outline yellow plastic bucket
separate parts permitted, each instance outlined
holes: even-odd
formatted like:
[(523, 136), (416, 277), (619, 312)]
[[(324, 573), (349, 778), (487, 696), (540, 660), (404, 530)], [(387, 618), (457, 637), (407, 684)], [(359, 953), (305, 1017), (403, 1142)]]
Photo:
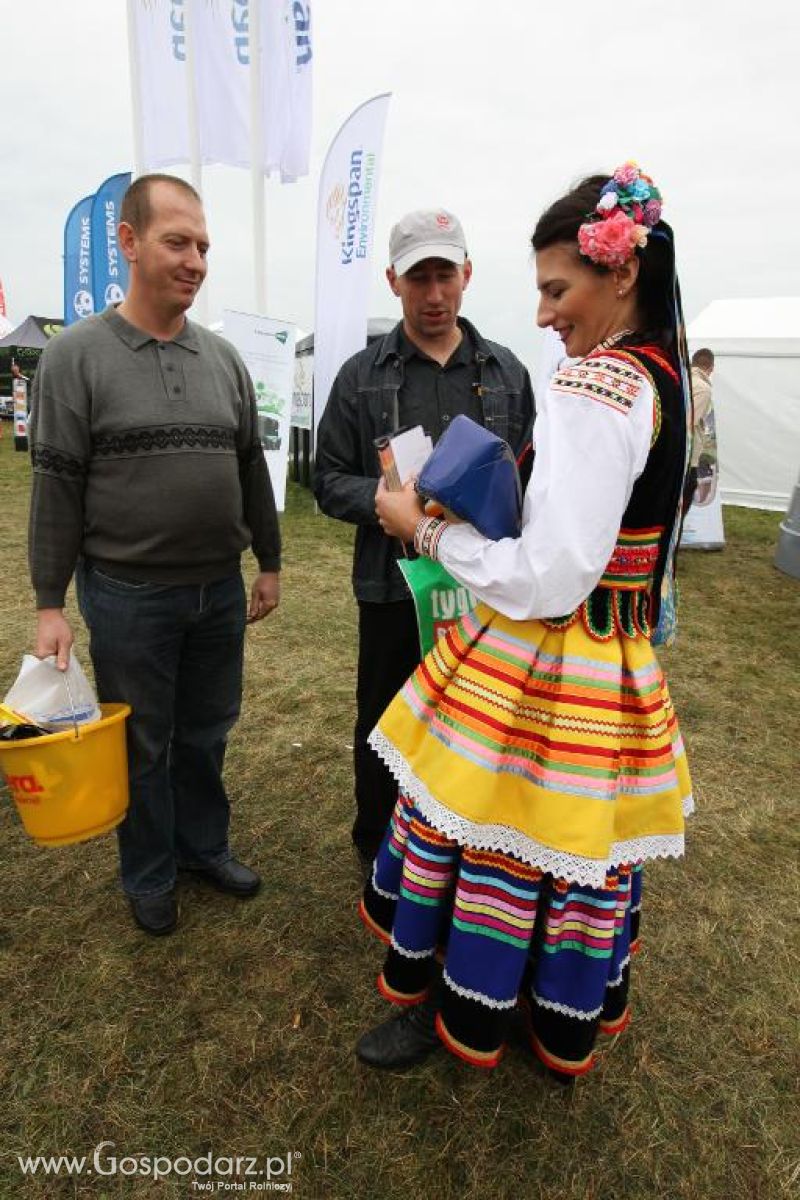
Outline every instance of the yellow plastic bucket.
[(80, 842), (113, 829), (124, 818), (129, 802), (125, 721), (131, 710), (126, 704), (103, 704), (101, 720), (43, 736), (16, 741), (0, 742), (0, 767), (27, 833), (39, 844), (53, 846)]

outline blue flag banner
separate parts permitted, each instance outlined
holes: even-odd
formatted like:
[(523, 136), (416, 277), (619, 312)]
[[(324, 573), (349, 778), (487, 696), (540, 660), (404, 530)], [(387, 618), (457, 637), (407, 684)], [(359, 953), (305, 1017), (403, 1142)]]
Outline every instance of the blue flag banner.
[(97, 190), (91, 208), (91, 251), (94, 291), (94, 306), (96, 311), (100, 311), (112, 304), (120, 302), (124, 299), (128, 283), (128, 267), (118, 243), (117, 230), (121, 200), (131, 181), (131, 173), (120, 173), (105, 180)]
[(95, 308), (91, 251), (91, 212), (94, 194), (82, 198), (71, 210), (66, 220), (64, 234), (64, 324), (69, 325), (92, 314)]

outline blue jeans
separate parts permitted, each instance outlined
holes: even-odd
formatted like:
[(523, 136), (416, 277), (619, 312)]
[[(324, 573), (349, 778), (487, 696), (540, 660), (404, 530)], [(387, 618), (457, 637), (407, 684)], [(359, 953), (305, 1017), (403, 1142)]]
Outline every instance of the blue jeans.
[(90, 650), (100, 702), (125, 702), (133, 708), (127, 724), (130, 808), (118, 831), (122, 886), (130, 897), (164, 894), (174, 887), (177, 867), (222, 864), (232, 857), (228, 844), (229, 804), (221, 776), (227, 737), (240, 712), (246, 603), (243, 581), (239, 574), (210, 584), (178, 586), (120, 581), (82, 563), (76, 575), (80, 609), (90, 633)]

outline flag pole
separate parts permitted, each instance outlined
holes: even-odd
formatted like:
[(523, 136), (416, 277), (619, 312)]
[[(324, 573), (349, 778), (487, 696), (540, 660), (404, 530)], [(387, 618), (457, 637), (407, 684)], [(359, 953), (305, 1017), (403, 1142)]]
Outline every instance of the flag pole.
[(140, 78), (138, 52), (138, 40), (134, 6), (137, 0), (127, 0), (127, 17), (130, 83), (133, 127), (133, 177), (135, 178), (142, 173), (143, 160), (142, 110), (140, 88)]
[(266, 210), (263, 153), (262, 53), (261, 5), (257, 2), (249, 4), (249, 39), (251, 126), (251, 177), (255, 298), (256, 312), (266, 316)]
[[(188, 100), (188, 127), (190, 158), (190, 182), (202, 198), (202, 168), (199, 136), (194, 35), (191, 12), (192, 6), (186, 5), (184, 11), (186, 46), (186, 61)], [(209, 322), (208, 283), (197, 294), (194, 306), (198, 322), (207, 328)]]

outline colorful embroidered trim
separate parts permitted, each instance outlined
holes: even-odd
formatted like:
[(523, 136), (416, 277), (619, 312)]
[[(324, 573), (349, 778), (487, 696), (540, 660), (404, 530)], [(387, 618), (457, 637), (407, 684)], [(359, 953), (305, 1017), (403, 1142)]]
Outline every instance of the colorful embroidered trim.
[[(646, 378), (652, 388), (653, 402), (653, 431), (650, 444), (651, 448), (655, 443), (661, 430), (662, 416), (662, 408), (660, 396), (654, 379), (651, 373), (639, 360), (635, 354), (615, 347), (604, 352), (605, 356), (616, 358), (620, 361), (632, 364), (635, 370)], [(670, 368), (666, 360), (661, 359), (661, 352), (656, 353), (657, 348), (652, 346), (636, 347), (637, 353), (641, 353), (668, 369), (674, 374), (674, 368)]]
[(599, 401), (624, 415), (630, 411), (641, 387), (643, 370), (634, 359), (619, 355), (615, 350), (607, 350), (597, 354), (591, 354), (580, 362), (558, 371), (550, 384), (553, 391)]
[(359, 916), (366, 927), (371, 932), (387, 945), (391, 945), (391, 937), (389, 932), (381, 927), (375, 919), (370, 914), (367, 910), (362, 899), (359, 905), (358, 912)]
[(592, 895), (587, 889), (579, 892), (563, 880), (553, 881), (553, 894), (544, 929), (542, 950), (546, 953), (554, 954), (565, 949), (579, 951), (591, 958), (610, 958), (615, 948), (615, 941), (624, 931), (626, 916), (630, 903), (630, 875), (615, 876), (610, 874), (604, 892)]
[(440, 1013), (436, 1015), (436, 1031), (446, 1047), (455, 1055), (471, 1065), (487, 1069), (495, 1068), (502, 1057), (504, 1047), (494, 1051), (486, 1052), (469, 1047), (454, 1037), (447, 1029)]
[(406, 994), (398, 991), (391, 987), (386, 981), (383, 972), (377, 977), (377, 988), (382, 997), (392, 1003), (403, 1006), (410, 1006), (418, 1004), (427, 998), (429, 992), (428, 988), (412, 994)]
[(641, 636), (649, 640), (652, 632), (649, 615), (652, 598), (646, 587), (617, 585), (612, 588), (599, 586), (574, 612), (563, 617), (543, 619), (542, 623), (552, 630), (566, 630), (580, 620), (586, 633), (595, 641), (603, 642), (611, 640), (616, 632), (632, 640)]
[(621, 529), (611, 557), (597, 586), (605, 588), (617, 588), (627, 590), (636, 590), (648, 587), (657, 563), (660, 540), (663, 530), (663, 526), (638, 530), (629, 530)]
[(663, 349), (659, 346), (651, 344), (641, 346), (637, 346), (636, 349), (637, 354), (641, 354), (657, 364), (660, 368), (666, 372), (677, 386), (681, 386), (679, 374), (674, 363)]
[(600, 1019), (598, 1031), (608, 1036), (617, 1036), (626, 1030), (630, 1023), (632, 1014), (630, 1008), (627, 1006), (621, 1017), (613, 1021)]
[(462, 932), (479, 934), (525, 950), (533, 932), (538, 900), (538, 884), (543, 872), (522, 864), (517, 864), (513, 875), (508, 870), (506, 860), (501, 856), (465, 848), (462, 853), (462, 861), (455, 898), (452, 921), (454, 926)]
[(586, 1074), (592, 1067), (594, 1060), (594, 1053), (589, 1053), (581, 1062), (574, 1062), (550, 1053), (546, 1050), (543, 1044), (534, 1033), (531, 1037), (531, 1046), (537, 1057), (549, 1068), (558, 1072), (575, 1076)]
[[(438, 650), (447, 657), (440, 664), (436, 653), (423, 662), (401, 691), (403, 700), (434, 737), (446, 744), (457, 757), (464, 757), (490, 771), (523, 779), (546, 794), (555, 791), (602, 800), (624, 793), (629, 797), (671, 793), (676, 785), (672, 713), (667, 714), (665, 682), (655, 659), (635, 670), (588, 655), (555, 657), (540, 650), (533, 661), (513, 639), (497, 630), (482, 636), (480, 654), (470, 658), (470, 673), (460, 672), (457, 687), (451, 675), (451, 653), (461, 657), (479, 630), (474, 613), (468, 615), (441, 640)], [(493, 698), (493, 691), (501, 697), (510, 688), (514, 689), (514, 737), (508, 738), (508, 718)], [(588, 739), (583, 730), (597, 731), (599, 737)], [(432, 837), (431, 830), (420, 828), (418, 836)], [(438, 695), (443, 686), (447, 689), (446, 702)]]
[(449, 1050), (470, 1064), (489, 1068), (499, 1062), (509, 1031), (509, 1012), (521, 1008), (537, 1053), (554, 1069), (579, 1075), (591, 1065), (593, 1045), (599, 1030), (616, 1035), (628, 1020), (629, 954), (638, 936), (642, 891), (642, 867), (626, 863), (608, 871), (599, 887), (586, 887), (551, 877), (511, 855), (445, 842), (427, 823), (411, 799), (401, 793), (396, 808), (396, 821), (409, 829), (408, 848), (436, 847), (436, 858), (452, 857), (455, 889), (440, 894), (433, 910), (413, 895), (404, 895), (385, 913), (383, 895), (400, 889), (398, 876), (406, 870), (391, 851), (387, 835), (375, 859), (374, 879), (381, 887), (367, 885), (361, 911), (373, 916), (369, 928), (392, 926), (391, 942), (378, 985), (382, 995), (395, 1003), (416, 1003), (430, 992), (434, 954), (441, 939), (446, 944), (438, 1003), (437, 1033)]
[(437, 854), (438, 847), (443, 840), (439, 834), (414, 819), (410, 826), (411, 837), (405, 847), (403, 871), (399, 894), (422, 905), (435, 906), (450, 887), (453, 865), (450, 853)]

